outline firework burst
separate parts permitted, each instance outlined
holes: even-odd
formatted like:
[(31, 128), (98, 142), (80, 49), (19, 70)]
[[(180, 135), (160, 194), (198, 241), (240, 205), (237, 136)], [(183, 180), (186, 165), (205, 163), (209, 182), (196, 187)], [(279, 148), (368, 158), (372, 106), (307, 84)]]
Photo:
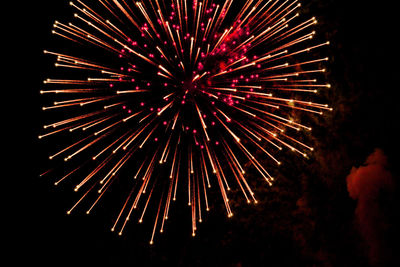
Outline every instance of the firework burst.
[(75, 191), (81, 192), (81, 196), (67, 213), (71, 212), (87, 198), (92, 202), (86, 213), (91, 212), (107, 192), (124, 179), (129, 190), (123, 200), (111, 230), (122, 234), (130, 218), (136, 213), (139, 222), (143, 221), (148, 206), (153, 205), (155, 212), (150, 243), (153, 243), (155, 231), (163, 232), (172, 201), (176, 200), (179, 191), (183, 191), (191, 209), (192, 236), (195, 235), (198, 224), (209, 209), (208, 193), (212, 185), (220, 192), (228, 218), (233, 215), (228, 195), (232, 186), (239, 189), (248, 203), (258, 203), (246, 175), (247, 168), (253, 167), (269, 186), (275, 180), (265, 167), (269, 163), (280, 165), (277, 151), (286, 149), (305, 157), (314, 149), (303, 142), (302, 133), (312, 129), (302, 122), (302, 114), (321, 114), (332, 109), (327, 105), (315, 103), (311, 100), (320, 89), (330, 88), (329, 84), (323, 83), (323, 63), (328, 60), (311, 52), (329, 44), (313, 42), (315, 19), (302, 20), (297, 12), (300, 6), (299, 1), (281, 0), (214, 1), (152, 0), (132, 2), (121, 0), (100, 0), (90, 4), (77, 0), (69, 3), (76, 12), (73, 23), (54, 22), (53, 34), (71, 42), (66, 52), (43, 51), (56, 58), (55, 67), (64, 69), (58, 73), (71, 78), (45, 79), (46, 88), (40, 92), (56, 101), (42, 108), (57, 118), (44, 125), (44, 132), (39, 139), (58, 138), (61, 147), (50, 153), (50, 160), (70, 166), (69, 171), (49, 171), (57, 174), (56, 185), (69, 180), (74, 181)]

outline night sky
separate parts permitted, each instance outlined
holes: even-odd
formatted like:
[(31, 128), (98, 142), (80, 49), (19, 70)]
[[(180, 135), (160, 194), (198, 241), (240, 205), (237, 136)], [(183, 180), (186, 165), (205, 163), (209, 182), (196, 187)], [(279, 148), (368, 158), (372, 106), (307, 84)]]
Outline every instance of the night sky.
[(392, 1), (379, 1), (368, 4), (364, 1), (324, 0), (302, 1), (304, 18), (315, 16), (319, 22), (316, 28), (319, 38), (332, 42), (326, 52), (330, 59), (327, 65), (327, 78), (332, 87), (325, 97), (334, 109), (332, 113), (314, 121), (313, 141), (315, 153), (307, 160), (296, 157), (285, 159), (285, 165), (277, 171), (276, 182), (272, 188), (255, 183), (259, 203), (256, 207), (238, 201), (233, 204), (235, 216), (231, 218), (226, 217), (222, 201), (216, 203), (201, 225), (195, 238), (191, 237), (189, 210), (174, 207), (165, 233), (158, 235), (154, 246), (149, 246), (150, 227), (133, 223), (122, 237), (110, 231), (116, 208), (106, 203), (89, 216), (79, 211), (67, 217), (66, 211), (76, 199), (70, 189), (52, 186), (54, 181), (39, 178), (43, 165), (44, 145), (38, 139), (44, 114), (41, 110), (43, 104), (39, 92), (53, 64), (52, 59), (42, 54), (54, 37), (50, 33), (54, 20), (69, 21), (73, 12), (67, 1), (53, 0), (21, 4), (26, 24), (17, 27), (21, 32), (23, 45), (21, 62), (24, 74), (22, 80), (14, 82), (14, 87), (19, 87), (19, 105), (24, 107), (24, 118), (19, 117), (18, 132), (24, 136), (12, 155), (14, 171), (12, 177), (16, 187), (14, 191), (19, 204), (17, 208), (18, 234), (13, 240), (13, 261), (25, 264), (64, 264), (122, 266), (336, 266), (399, 266), (397, 220), (399, 193), (398, 137), (399, 133), (399, 100), (394, 96), (399, 89), (398, 42), (397, 13)]

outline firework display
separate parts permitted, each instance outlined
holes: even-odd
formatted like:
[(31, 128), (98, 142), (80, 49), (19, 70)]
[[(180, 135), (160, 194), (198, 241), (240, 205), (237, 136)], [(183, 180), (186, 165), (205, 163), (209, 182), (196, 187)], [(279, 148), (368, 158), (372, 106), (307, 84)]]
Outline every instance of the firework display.
[[(141, 222), (145, 219), (153, 224), (150, 243), (154, 242), (155, 233), (164, 231), (171, 204), (178, 198), (190, 205), (192, 236), (210, 208), (209, 199), (211, 191), (217, 191), (222, 198), (228, 218), (233, 215), (228, 192), (235, 188), (243, 195), (244, 202), (257, 203), (254, 190), (250, 185), (248, 171), (253, 170), (270, 187), (275, 181), (268, 168), (282, 164), (280, 158), (286, 153), (294, 153), (307, 158), (314, 148), (306, 142), (304, 136), (312, 130), (305, 117), (310, 114), (322, 114), (333, 109), (326, 104), (313, 102), (319, 90), (325, 90), (331, 86), (324, 82), (324, 64), (329, 58), (316, 56), (319, 49), (330, 42), (315, 42), (313, 27), (317, 22), (315, 18), (303, 19), (299, 16), (300, 2), (293, 0), (231, 0), (221, 1), (149, 0), (139, 1), (111, 0), (83, 1), (77, 0), (69, 3), (76, 12), (72, 23), (55, 21), (52, 33), (69, 45), (57, 51), (44, 50), (44, 53), (55, 58), (58, 78), (46, 78), (41, 94), (53, 102), (42, 107), (49, 119), (39, 138), (57, 140), (49, 156), (51, 163), (58, 166), (47, 171), (41, 176), (56, 176), (55, 185), (70, 181), (80, 196), (67, 212), (71, 213), (85, 202), (90, 204), (85, 212), (90, 213), (110, 190), (122, 200), (111, 229), (121, 235), (132, 217)], [(120, 187), (126, 188), (120, 194), (114, 192)]]

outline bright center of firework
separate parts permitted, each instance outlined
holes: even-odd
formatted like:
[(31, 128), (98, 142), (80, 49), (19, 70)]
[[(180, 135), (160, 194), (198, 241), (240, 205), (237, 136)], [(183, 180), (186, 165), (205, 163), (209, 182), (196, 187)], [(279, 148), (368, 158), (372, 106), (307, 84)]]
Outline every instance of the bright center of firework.
[(196, 81), (192, 81), (194, 80), (190, 78), (182, 82), (183, 83), (182, 87), (183, 91), (187, 91), (192, 92), (197, 88), (197, 83)]

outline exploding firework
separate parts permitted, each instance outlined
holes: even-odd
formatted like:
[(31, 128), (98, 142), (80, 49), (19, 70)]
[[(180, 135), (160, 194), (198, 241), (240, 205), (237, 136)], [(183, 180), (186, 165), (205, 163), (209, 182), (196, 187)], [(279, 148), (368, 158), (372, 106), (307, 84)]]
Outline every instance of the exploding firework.
[(280, 165), (279, 150), (287, 150), (305, 157), (314, 149), (303, 141), (302, 133), (311, 131), (310, 127), (304, 124), (304, 114), (321, 114), (332, 109), (327, 105), (315, 103), (311, 100), (319, 90), (331, 87), (323, 82), (325, 57), (319, 57), (313, 52), (329, 44), (313, 42), (315, 19), (302, 20), (297, 12), (300, 6), (299, 1), (281, 0), (214, 1), (154, 0), (131, 2), (120, 0), (100, 0), (90, 6), (83, 1), (77, 0), (69, 3), (76, 12), (74, 22), (66, 24), (56, 21), (52, 33), (70, 42), (65, 52), (43, 51), (56, 58), (55, 66), (61, 69), (57, 74), (70, 78), (45, 79), (46, 88), (40, 93), (57, 98), (55, 102), (42, 108), (47, 112), (52, 112), (51, 121), (44, 125), (44, 132), (39, 139), (58, 138), (49, 158), (62, 166), (42, 174), (57, 173), (56, 185), (71, 180), (81, 196), (67, 213), (71, 212), (87, 198), (91, 204), (86, 213), (91, 212), (107, 192), (119, 187), (129, 188), (123, 197), (111, 230), (122, 234), (129, 220), (135, 213), (140, 223), (152, 204), (154, 212), (151, 245), (156, 231), (163, 232), (172, 203), (182, 191), (190, 207), (192, 232), (194, 237), (198, 224), (209, 209), (208, 194), (212, 185), (221, 194), (228, 218), (233, 215), (228, 194), (232, 186), (241, 192), (248, 203), (258, 203), (246, 175), (247, 169), (253, 168), (270, 187), (275, 180), (265, 166)]

